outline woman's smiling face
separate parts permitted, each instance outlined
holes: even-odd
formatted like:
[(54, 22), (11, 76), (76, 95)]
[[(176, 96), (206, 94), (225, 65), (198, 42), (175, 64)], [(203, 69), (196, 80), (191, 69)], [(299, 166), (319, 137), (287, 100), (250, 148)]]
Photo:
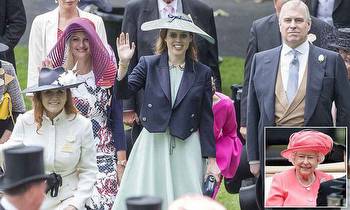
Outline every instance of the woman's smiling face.
[(169, 29), (167, 32), (167, 34), (164, 40), (167, 44), (167, 45), (169, 56), (178, 56), (185, 55), (190, 43), (192, 42), (192, 37), (190, 33), (188, 32), (176, 30)]
[(90, 49), (90, 45), (89, 40), (85, 32), (80, 31), (78, 32), (73, 33), (70, 39), (70, 47), (72, 54), (75, 59), (84, 58), (86, 58), (86, 56), (90, 56), (91, 54)]

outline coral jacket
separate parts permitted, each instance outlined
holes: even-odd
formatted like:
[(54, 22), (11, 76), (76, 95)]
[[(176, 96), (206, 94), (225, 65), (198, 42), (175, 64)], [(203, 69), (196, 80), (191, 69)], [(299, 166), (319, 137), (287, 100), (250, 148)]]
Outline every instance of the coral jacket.
[(299, 184), (295, 172), (295, 167), (287, 170), (276, 174), (272, 177), (272, 181), (270, 191), (266, 203), (265, 207), (279, 207), (283, 206), (296, 207), (316, 207), (316, 201), (319, 187), (321, 183), (333, 179), (333, 176), (325, 173), (316, 169), (315, 174), (316, 179), (314, 183), (310, 187), (306, 188)]

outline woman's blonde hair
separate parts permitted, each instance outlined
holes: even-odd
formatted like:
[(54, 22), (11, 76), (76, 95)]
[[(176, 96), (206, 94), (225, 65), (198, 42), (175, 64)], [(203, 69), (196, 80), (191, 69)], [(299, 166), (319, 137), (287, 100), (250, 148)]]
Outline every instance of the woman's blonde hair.
[(73, 59), (73, 54), (71, 53), (70, 46), (71, 36), (68, 40), (68, 41), (65, 48), (65, 53), (63, 63), (62, 67), (63, 66), (65, 70), (72, 70), (75, 64), (74, 57)]
[[(167, 50), (167, 45), (165, 39), (167, 35), (168, 29), (161, 29), (159, 35), (159, 36), (154, 47), (154, 52), (156, 55), (160, 55), (161, 54), (166, 50)], [(194, 41), (193, 39), (190, 43), (186, 53), (187, 53), (188, 56), (195, 61), (198, 61), (197, 50), (196, 43), (195, 45)], [(190, 33), (190, 37), (191, 35), (194, 40), (194, 36), (193, 33)]]
[[(43, 105), (42, 100), (41, 92), (37, 92), (35, 93), (34, 94), (33, 100), (34, 118), (35, 122), (37, 126), (37, 128), (36, 132), (38, 133), (39, 130), (42, 126), (43, 117), (43, 113), (45, 109)], [(64, 109), (67, 114), (75, 114), (75, 116), (78, 112), (78, 111), (74, 105), (71, 92), (70, 89), (66, 89), (66, 102), (64, 106)]]

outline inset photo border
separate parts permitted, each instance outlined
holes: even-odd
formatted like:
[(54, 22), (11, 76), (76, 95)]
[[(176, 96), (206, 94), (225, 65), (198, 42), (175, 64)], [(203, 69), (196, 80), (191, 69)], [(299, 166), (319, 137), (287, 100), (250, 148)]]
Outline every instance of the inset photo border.
[(347, 129), (346, 127), (264, 127), (264, 134), (264, 204), (265, 208), (322, 208), (347, 208), (348, 182), (348, 173), (349, 163)]

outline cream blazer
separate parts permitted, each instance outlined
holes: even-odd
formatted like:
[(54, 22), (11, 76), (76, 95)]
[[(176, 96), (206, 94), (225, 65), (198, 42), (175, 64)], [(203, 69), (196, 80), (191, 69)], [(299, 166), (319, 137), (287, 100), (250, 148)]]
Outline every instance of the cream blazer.
[[(87, 200), (91, 197), (94, 184), (96, 180), (97, 171), (96, 154), (96, 148), (93, 136), (91, 121), (79, 114), (75, 117), (72, 115), (67, 115), (64, 111), (54, 118), (53, 123), (44, 114), (42, 126), (37, 133), (34, 121), (34, 112), (32, 110), (20, 115), (19, 115), (10, 139), (4, 144), (0, 146), (1, 151), (6, 148), (12, 147), (18, 145), (29, 145), (40, 146), (44, 148), (44, 158), (45, 172), (48, 174), (54, 172), (62, 176), (63, 183), (59, 190), (57, 197), (51, 197), (49, 193), (46, 196), (41, 209), (50, 210), (59, 210), (63, 209), (69, 205), (73, 205), (79, 209), (83, 209)], [(3, 162), (3, 157), (0, 161)]]
[[(33, 21), (31, 29), (29, 39), (28, 52), (28, 64), (27, 87), (33, 86), (37, 84), (38, 80), (38, 69), (41, 65), (43, 60), (47, 57), (48, 54), (55, 45), (57, 41), (58, 19), (59, 9), (58, 7), (53, 10), (43, 14), (36, 16)], [(105, 27), (102, 18), (96, 15), (78, 9), (79, 16), (91, 20), (95, 25), (97, 33), (100, 37), (105, 46), (107, 46), (107, 39)]]

